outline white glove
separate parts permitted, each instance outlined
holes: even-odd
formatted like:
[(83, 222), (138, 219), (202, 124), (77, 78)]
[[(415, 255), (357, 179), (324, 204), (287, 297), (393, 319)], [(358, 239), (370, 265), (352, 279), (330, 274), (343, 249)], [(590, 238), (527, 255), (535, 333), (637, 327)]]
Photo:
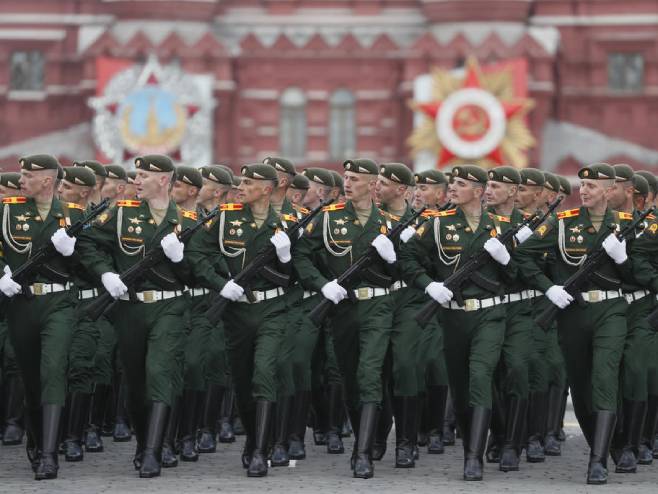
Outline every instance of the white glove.
[(492, 258), (500, 264), (506, 266), (509, 262), (511, 257), (509, 253), (503, 244), (496, 238), (491, 238), (486, 241), (484, 245), (484, 249), (490, 254)]
[(22, 291), (21, 286), (12, 279), (11, 275), (12, 275), (10, 267), (7, 264), (4, 269), (4, 275), (0, 279), (0, 290), (6, 297), (10, 298), (16, 295)]
[(566, 308), (574, 299), (562, 286), (558, 285), (553, 285), (547, 290), (545, 294), (553, 304), (562, 309)]
[(626, 261), (628, 257), (626, 251), (626, 243), (625, 238), (621, 243), (615, 234), (611, 234), (603, 241), (602, 245), (609, 257), (613, 259), (616, 264), (621, 264)]
[(176, 234), (173, 232), (162, 238), (160, 244), (166, 256), (170, 260), (174, 263), (180, 263), (183, 259), (184, 245), (178, 238)]
[(392, 242), (383, 234), (379, 234), (372, 242), (371, 244), (377, 251), (381, 258), (390, 264), (394, 263), (397, 259), (394, 246)]
[(523, 243), (529, 238), (533, 235), (533, 231), (527, 226), (524, 225), (515, 235), (515, 238), (519, 245)]
[(76, 242), (76, 237), (70, 237), (66, 232), (65, 228), (60, 228), (51, 236), (51, 240), (54, 246), (58, 253), (65, 257), (72, 256)]
[(401, 232), (400, 237), (401, 241), (406, 244), (415, 234), (416, 232), (415, 228), (408, 226)]
[(279, 231), (270, 238), (270, 242), (275, 246), (276, 252), (278, 258), (281, 263), (288, 263), (291, 259), (291, 255), (290, 251), (291, 243), (288, 235), (284, 231)]
[(347, 292), (342, 286), (338, 284), (336, 279), (325, 284), (321, 289), (323, 296), (331, 301), (335, 304), (337, 304), (341, 301), (347, 297)]
[(446, 287), (445, 287), (443, 283), (437, 282), (432, 282), (426, 287), (425, 292), (438, 303), (443, 304), (448, 303), (453, 297), (453, 292)]
[(123, 283), (118, 274), (111, 272), (107, 272), (102, 274), (101, 279), (103, 285), (107, 291), (113, 298), (117, 299), (124, 295), (128, 292), (128, 287)]
[(231, 279), (225, 285), (220, 292), (220, 296), (225, 298), (234, 302), (244, 295), (244, 290), (241, 286), (236, 283)]

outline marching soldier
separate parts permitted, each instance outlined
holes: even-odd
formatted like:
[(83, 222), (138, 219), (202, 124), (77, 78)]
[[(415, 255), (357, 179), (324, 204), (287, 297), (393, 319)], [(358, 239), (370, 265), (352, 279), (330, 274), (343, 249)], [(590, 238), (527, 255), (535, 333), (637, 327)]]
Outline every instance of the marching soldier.
[[(5, 297), (12, 299), (6, 308), (9, 333), (25, 385), (26, 423), (30, 437), (28, 453), (37, 480), (56, 478), (58, 469), (57, 446), (59, 421), (65, 400), (67, 359), (75, 320), (73, 298), (70, 293), (70, 272), (76, 240), (67, 235), (64, 228), (80, 217), (82, 211), (75, 207), (70, 207), (54, 197), (60, 165), (51, 155), (33, 155), (20, 159), (21, 173), (20, 185), (22, 196), (5, 197), (1, 203), (2, 230), (0, 262), (5, 274), (0, 279), (0, 289)], [(26, 262), (31, 252), (51, 242), (58, 254), (22, 287), (12, 279), (12, 271)]]
[(108, 175), (108, 171), (106, 167), (97, 161), (93, 160), (86, 160), (82, 161), (73, 161), (73, 167), (82, 167), (87, 168), (95, 174), (96, 180), (96, 184), (90, 198), (90, 203), (97, 204), (101, 202), (103, 198), (102, 192), (106, 179)]
[(304, 203), (304, 199), (309, 188), (309, 180), (305, 175), (301, 174), (296, 174), (293, 178), (292, 182), (287, 192), (286, 198), (291, 204), (300, 206)]
[(124, 199), (129, 200), (133, 200), (137, 199), (135, 187), (136, 171), (126, 171), (127, 183), (124, 195)]
[(110, 199), (111, 205), (115, 205), (116, 201), (119, 200), (126, 199), (128, 184), (129, 184), (128, 173), (122, 165), (105, 165), (105, 169), (107, 174), (103, 183), (100, 196), (104, 199)]

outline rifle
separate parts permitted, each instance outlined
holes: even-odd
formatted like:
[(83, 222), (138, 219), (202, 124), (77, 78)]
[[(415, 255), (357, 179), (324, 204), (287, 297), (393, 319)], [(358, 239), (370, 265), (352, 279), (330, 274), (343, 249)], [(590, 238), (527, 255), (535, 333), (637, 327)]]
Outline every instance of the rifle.
[[(581, 267), (564, 282), (563, 287), (580, 305), (584, 304), (581, 293), (582, 289), (591, 277), (597, 276), (596, 271), (607, 257), (605, 250), (601, 245), (598, 249), (589, 254)], [(650, 214), (654, 211), (654, 207), (650, 207), (631, 223), (618, 233), (614, 233), (620, 241), (628, 239), (633, 235), (638, 227), (645, 219)], [(539, 326), (544, 330), (548, 330), (560, 309), (555, 305), (551, 303), (540, 315), (536, 321)]]
[[(375, 248), (371, 245), (367, 251), (348, 268), (337, 279), (337, 283), (342, 286), (350, 293), (354, 286), (358, 283), (362, 276), (368, 269), (375, 259), (379, 257)], [(329, 311), (333, 304), (331, 300), (324, 298), (309, 312), (309, 318), (319, 327), (327, 316)], [(400, 222), (387, 234), (387, 238), (395, 243), (403, 231), (420, 217), (427, 208), (423, 207), (415, 212), (404, 222)]]
[[(283, 278), (287, 282), (288, 278), (276, 272), (268, 267), (268, 264), (276, 259), (276, 250), (273, 244), (268, 243), (255, 256), (232, 280), (242, 287), (248, 300), (252, 303), (256, 300), (248, 285), (260, 274), (268, 279), (276, 283)], [(333, 202), (333, 199), (323, 202), (285, 232), (293, 245), (298, 240), (308, 224), (322, 211), (322, 209)], [(205, 314), (211, 324), (216, 324), (220, 319), (226, 307), (230, 300), (225, 298), (218, 294)]]
[[(121, 280), (130, 290), (133, 290), (135, 284), (151, 269), (165, 259), (165, 254), (161, 246), (157, 246), (148, 251), (141, 260), (119, 275)], [(106, 290), (105, 291), (88, 304), (85, 309), (86, 316), (94, 322), (105, 313), (117, 302)], [(179, 240), (183, 243), (187, 243), (196, 232), (208, 222), (215, 218), (219, 212), (219, 207), (216, 207), (208, 213), (202, 216), (200, 220), (193, 226), (188, 227), (183, 230), (179, 236)]]
[[(17, 283), (22, 285), (22, 292), (24, 296), (31, 297), (32, 295), (27, 285), (29, 279), (37, 270), (51, 259), (54, 255), (58, 254), (52, 242), (48, 242), (31, 255), (28, 260), (16, 269), (12, 274), (12, 279)], [(107, 198), (97, 205), (94, 205), (85, 216), (73, 224), (67, 227), (65, 231), (69, 237), (77, 237), (88, 224), (109, 207), (110, 203)], [(4, 294), (0, 293), (0, 303), (5, 298)]]
[[(460, 292), (462, 284), (470, 280), (482, 288), (494, 292), (499, 291), (499, 285), (483, 277), (479, 272), (482, 266), (489, 262), (491, 258), (487, 251), (483, 249), (471, 257), (456, 271), (444, 280), (444, 286), (453, 292), (455, 300), (459, 305), (464, 306), (464, 301)], [(559, 197), (549, 205), (547, 211), (541, 215), (537, 211), (515, 227), (507, 230), (500, 236), (499, 241), (504, 244), (511, 242), (514, 236), (525, 226), (533, 230), (540, 226), (558, 206), (563, 198)], [(421, 327), (425, 327), (435, 315), (441, 305), (433, 299), (429, 299), (414, 318)]]

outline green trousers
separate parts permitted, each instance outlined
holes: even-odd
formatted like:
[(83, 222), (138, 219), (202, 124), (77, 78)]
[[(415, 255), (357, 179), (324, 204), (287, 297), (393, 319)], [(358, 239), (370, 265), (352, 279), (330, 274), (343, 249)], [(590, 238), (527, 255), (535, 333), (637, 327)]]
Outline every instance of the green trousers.
[(292, 366), (295, 389), (298, 392), (311, 391), (312, 373), (312, 363), (314, 352), (318, 344), (321, 333), (320, 329), (309, 319), (308, 314), (313, 307), (320, 301), (322, 296), (316, 294), (301, 301), (297, 314), (297, 331), (295, 332), (294, 351), (292, 357)]
[(339, 385), (343, 385), (343, 379), (338, 364), (335, 353), (334, 344), (329, 322), (325, 322), (319, 330), (319, 334), (317, 339), (317, 343), (313, 351), (311, 366), (311, 385), (312, 389), (317, 389), (322, 386)]
[(15, 353), (17, 363), (23, 377), (27, 407), (34, 409), (43, 404), (53, 404), (64, 405), (66, 393), (68, 359), (72, 336), (75, 325), (74, 298), (69, 292), (60, 292), (52, 294), (32, 297), (28, 299), (20, 295), (13, 298), (7, 306), (7, 318), (9, 334)]
[(294, 361), (299, 333), (301, 329), (300, 321), (302, 317), (301, 311), (302, 303), (302, 296), (303, 292), (300, 286), (295, 286), (284, 296), (287, 307), (285, 318), (284, 332), (279, 349), (277, 357), (277, 396), (280, 398), (288, 397), (294, 395), (296, 390), (295, 371)]
[(529, 357), (529, 384), (530, 392), (546, 393), (551, 385), (560, 388), (566, 387), (566, 365), (558, 342), (557, 323), (553, 323), (548, 330), (544, 330), (534, 322), (534, 318), (538, 317), (551, 302), (545, 296), (533, 299), (532, 306), (531, 350)]
[(498, 388), (507, 396), (512, 396), (522, 399), (527, 399), (529, 392), (529, 370), (530, 354), (533, 346), (532, 333), (533, 322), (531, 308), (527, 301), (519, 301), (506, 304), (505, 331), (500, 360), (502, 385)]
[(228, 386), (228, 380), (227, 376), (228, 370), (228, 366), (226, 350), (225, 333), (223, 322), (220, 321), (212, 330), (208, 344), (207, 353), (207, 359), (205, 369), (205, 377), (207, 384), (213, 384), (223, 386)]
[(424, 329), (416, 322), (415, 317), (427, 299), (421, 291), (410, 287), (397, 290), (391, 294), (394, 302), (393, 319), (391, 327), (390, 340), (392, 363), (393, 395), (397, 397), (415, 397), (425, 387), (418, 384), (422, 381), (418, 374), (419, 370), (418, 361), (421, 337)]
[(471, 312), (445, 309), (439, 312), (440, 323), (444, 328), (446, 365), (455, 408), (458, 413), (465, 414), (469, 407), (477, 406), (492, 409), (492, 394), (493, 374), (499, 360), (505, 332), (505, 310), (504, 305)]
[(621, 360), (627, 331), (626, 318), (627, 304), (623, 297), (594, 304), (586, 304), (582, 307), (575, 303), (560, 311), (558, 317), (558, 330), (560, 346), (564, 355), (569, 383), (576, 417), (583, 428), (589, 427), (591, 414), (600, 411), (617, 411), (617, 403)]
[(94, 382), (103, 385), (111, 385), (113, 381), (118, 358), (117, 353), (117, 339), (116, 332), (113, 325), (106, 316), (101, 316), (95, 323), (99, 333), (99, 338), (97, 343), (96, 352), (94, 359), (95, 365)]
[(336, 359), (344, 381), (347, 407), (356, 411), (361, 404), (378, 403), (382, 400), (382, 382), (381, 378), (384, 360), (389, 344), (393, 314), (392, 301), (391, 297), (387, 295), (353, 303), (347, 300), (342, 302), (335, 307), (331, 317), (331, 329)]
[(422, 390), (428, 387), (448, 385), (448, 378), (444, 350), (444, 331), (436, 318), (430, 321), (422, 330), (419, 341), (418, 356), (418, 368), (417, 375), (419, 379), (418, 390)]
[(184, 316), (186, 301), (184, 297), (175, 298), (151, 303), (135, 303), (119, 301), (115, 307), (114, 318), (117, 335), (118, 349), (128, 386), (130, 407), (135, 411), (153, 401), (163, 402), (171, 407), (182, 383), (182, 371), (180, 363), (183, 359), (185, 337)]
[(207, 294), (194, 297), (188, 297), (188, 309), (186, 313), (187, 326), (184, 365), (184, 388), (190, 390), (205, 391), (207, 387), (206, 376), (206, 367), (209, 361), (209, 350), (214, 328), (205, 315), (208, 308), (208, 297), (211, 296)]
[(91, 393), (93, 391), (96, 372), (96, 363), (95, 359), (97, 352), (97, 348), (101, 333), (99, 325), (92, 321), (84, 315), (82, 306), (79, 303), (76, 309), (77, 320), (73, 333), (69, 356), (68, 383), (68, 388), (69, 392)]
[(622, 360), (622, 383), (623, 397), (628, 400), (635, 401), (647, 401), (649, 393), (649, 372), (650, 362), (656, 359), (656, 355), (653, 351), (652, 344), (652, 338), (654, 334), (648, 323), (647, 317), (656, 306), (656, 299), (650, 294), (628, 306), (627, 317), (628, 333), (625, 342)]

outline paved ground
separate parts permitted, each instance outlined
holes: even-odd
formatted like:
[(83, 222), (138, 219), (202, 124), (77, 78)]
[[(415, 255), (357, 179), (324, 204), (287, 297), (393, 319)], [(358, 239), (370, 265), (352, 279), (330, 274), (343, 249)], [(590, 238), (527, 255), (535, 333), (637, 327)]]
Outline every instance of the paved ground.
[[(402, 493), (445, 492), (449, 490), (450, 494), (475, 492), (482, 493), (537, 493), (581, 492), (636, 493), (643, 488), (656, 493), (658, 484), (658, 465), (641, 467), (636, 475), (611, 474), (608, 486), (588, 487), (584, 483), (588, 452), (583, 438), (574, 421), (573, 414), (566, 417), (568, 440), (563, 446), (563, 457), (550, 458), (543, 464), (522, 463), (520, 472), (506, 474), (498, 471), (495, 465), (486, 465), (484, 482), (467, 483), (461, 480), (462, 450), (460, 443), (453, 447), (449, 447), (444, 455), (422, 455), (416, 469), (402, 470), (393, 468), (390, 449), (382, 462), (376, 464), (374, 479), (366, 480), (354, 479), (350, 476), (348, 455), (327, 455), (321, 447), (308, 446), (308, 459), (287, 468), (270, 469), (270, 475), (264, 479), (247, 479), (239, 461), (243, 438), (231, 445), (223, 445), (216, 454), (202, 455), (200, 462), (181, 464), (178, 468), (165, 470), (161, 478), (148, 480), (138, 478), (130, 463), (135, 443), (107, 443), (106, 453), (88, 454), (82, 464), (61, 463), (59, 480), (38, 483), (33, 480), (21, 447), (0, 447), (0, 493), (52, 492), (78, 494), (109, 493), (165, 493), (254, 492), (258, 488), (268, 493), (335, 492)], [(349, 438), (345, 445), (352, 446)]]

